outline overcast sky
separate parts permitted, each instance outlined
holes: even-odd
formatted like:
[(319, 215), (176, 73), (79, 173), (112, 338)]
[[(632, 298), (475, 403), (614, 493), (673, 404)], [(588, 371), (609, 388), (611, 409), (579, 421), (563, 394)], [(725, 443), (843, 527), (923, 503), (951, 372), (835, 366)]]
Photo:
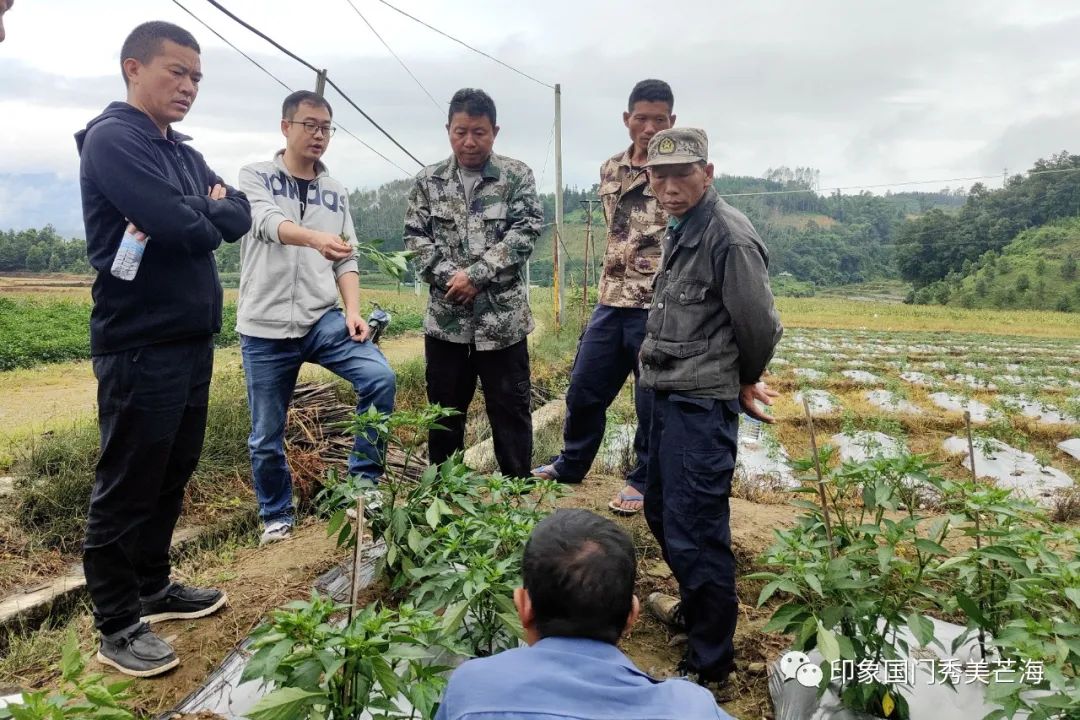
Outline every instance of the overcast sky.
[[(1080, 3), (1070, 0), (952, 2), (833, 0), (626, 2), (472, 0), (392, 0), (395, 5), (548, 83), (563, 85), (563, 173), (566, 185), (591, 186), (603, 160), (629, 143), (620, 118), (632, 83), (647, 77), (665, 78), (675, 90), (678, 124), (706, 128), (718, 172), (756, 175), (775, 165), (817, 167), (824, 187), (989, 175), (1026, 169), (1037, 158), (1066, 148), (1078, 152), (1080, 128)], [(212, 167), (232, 183), (242, 164), (267, 158), (282, 144), (277, 122), (285, 90), (168, 0), (19, 0), (5, 19), (9, 37), (0, 47), (0, 191), (0, 228), (13, 224), (15, 175), (50, 172), (69, 184), (79, 169), (72, 135), (111, 100), (124, 98), (118, 51), (129, 29), (151, 18), (174, 21), (191, 30), (201, 44), (204, 79), (197, 102), (179, 129), (192, 136)], [(375, 0), (352, 0), (441, 104), (437, 108), (381, 45), (345, 0), (223, 0), (224, 5), (315, 65), (325, 68), (352, 98), (424, 163), (449, 155), (443, 107), (455, 89), (482, 86), (496, 99), (501, 129), (495, 151), (529, 162), (547, 192), (554, 187), (552, 92), (416, 24)], [(180, 2), (294, 88), (314, 88), (314, 75), (200, 0)], [(406, 174), (339, 131), (326, 158), (332, 172), (351, 187), (371, 187)], [(418, 167), (329, 89), (336, 119), (410, 173)]]

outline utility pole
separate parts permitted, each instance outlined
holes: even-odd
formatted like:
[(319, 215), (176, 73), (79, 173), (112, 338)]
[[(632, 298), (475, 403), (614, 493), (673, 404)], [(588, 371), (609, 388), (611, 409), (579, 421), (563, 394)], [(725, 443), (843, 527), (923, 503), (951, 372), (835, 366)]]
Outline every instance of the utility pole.
[(1006, 167), (1003, 170), (1003, 180), (1002, 189), (1006, 188), (1007, 182), (1007, 175), (1008, 171)]
[(593, 206), (600, 201), (591, 199), (581, 200), (580, 203), (586, 206), (587, 210), (586, 221), (586, 235), (583, 262), (583, 288), (582, 311), (582, 327), (585, 328), (587, 313), (589, 285), (589, 265), (591, 258), (590, 249), (592, 245), (592, 218)]
[(565, 258), (559, 247), (563, 237), (563, 194), (562, 171), (561, 126), (561, 84), (555, 83), (555, 127), (554, 131), (555, 165), (555, 225), (553, 237), (553, 266), (555, 297), (554, 301), (556, 330), (560, 329), (564, 304), (564, 279)]
[(324, 69), (317, 72), (315, 93), (321, 97), (324, 96), (327, 76), (327, 70)]

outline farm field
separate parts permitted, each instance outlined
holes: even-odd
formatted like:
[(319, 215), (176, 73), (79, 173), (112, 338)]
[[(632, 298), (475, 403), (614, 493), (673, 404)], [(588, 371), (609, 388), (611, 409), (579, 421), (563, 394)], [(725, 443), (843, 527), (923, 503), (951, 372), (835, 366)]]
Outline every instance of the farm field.
[[(963, 410), (971, 411), (977, 471), (998, 474), (982, 481), (1007, 485), (1073, 527), (1080, 521), (1080, 505), (1072, 488), (1080, 470), (1075, 439), (1080, 435), (1080, 329), (1059, 313), (977, 311), (824, 298), (779, 299), (786, 333), (770, 369), (769, 382), (782, 393), (773, 409), (776, 425), (744, 427), (732, 512), (733, 543), (741, 577), (760, 570), (775, 529), (793, 527), (799, 512), (785, 490), (799, 483), (793, 460), (810, 454), (801, 395), (812, 400), (818, 444), (835, 446), (834, 463), (912, 452), (929, 455), (945, 478), (966, 478)], [(325, 520), (312, 516), (292, 547), (306, 562), (290, 566), (290, 545), (257, 549), (249, 515), (214, 541), (181, 555), (180, 578), (225, 584), (231, 596), (251, 600), (208, 623), (174, 628), (186, 657), (181, 673), (135, 686), (135, 705), (141, 713), (154, 714), (173, 707), (276, 606), (306, 597), (313, 578), (345, 556), (325, 536)], [(20, 481), (62, 476), (86, 483), (94, 448), (92, 375), (85, 361), (46, 364), (0, 373), (0, 411), (10, 451), (0, 459)], [(219, 348), (208, 454), (192, 488), (186, 523), (211, 524), (251, 511), (246, 463), (246, 419), (237, 348)], [(743, 578), (738, 589), (742, 607), (736, 642), (741, 670), (720, 699), (734, 717), (766, 717), (772, 713), (764, 667), (790, 647), (790, 637), (765, 628), (780, 599), (756, 606), (764, 581)], [(6, 502), (0, 516), (0, 595), (39, 584), (77, 561), (77, 525), (27, 527)], [(9, 649), (0, 663), (0, 689), (49, 686), (57, 681), (55, 667), (66, 632), (75, 631), (85, 651), (93, 642), (85, 605), (77, 605), (29, 636), (18, 634), (2, 640)], [(533, 337), (534, 381), (548, 398), (564, 387), (579, 328), (552, 332), (550, 290), (533, 295), (541, 329)], [(609, 412), (609, 442), (588, 481), (557, 501), (560, 506), (584, 507), (603, 513), (611, 496), (621, 487), (619, 429), (633, 419), (628, 391)], [(682, 650), (666, 628), (645, 616), (625, 647), (641, 668), (660, 675), (671, 674)], [(422, 405), (422, 341), (414, 332), (386, 340), (385, 349), (399, 374), (399, 397), (408, 409)], [(641, 516), (619, 519), (633, 536), (640, 554), (638, 595), (676, 589)], [(365, 291), (364, 298), (415, 311), (423, 302), (406, 289)], [(537, 440), (537, 459), (559, 450), (556, 427)], [(287, 572), (280, 588), (268, 583), (267, 571)], [(483, 438), (483, 423), (470, 420), (470, 437)], [(304, 378), (318, 384), (329, 378), (312, 368)], [(296, 461), (307, 463), (311, 450), (297, 448)], [(58, 456), (69, 464), (52, 477)], [(570, 306), (565, 317), (575, 323), (579, 309)], [(23, 299), (30, 291), (12, 292)]]
[[(797, 328), (788, 331), (770, 368), (783, 395), (776, 406), (777, 436), (791, 445), (792, 455), (805, 456), (807, 448), (802, 398), (805, 394), (820, 427), (836, 432), (842, 457), (850, 459), (878, 453), (895, 454), (904, 450), (929, 455), (944, 461), (956, 455), (954, 442), (945, 447), (946, 437), (965, 436), (962, 412), (969, 411), (976, 443), (977, 469), (988, 470), (987, 458), (1000, 453), (1015, 462), (1010, 469), (1018, 490), (1027, 492), (1026, 481), (1032, 480), (1031, 495), (1051, 500), (1057, 488), (1071, 488), (1071, 482), (1055, 469), (1075, 477), (1080, 467), (1075, 446), (1066, 442), (1080, 431), (1080, 345), (1076, 341), (935, 333), (893, 333), (862, 331), (812, 330)], [(1032, 467), (1031, 474), (1017, 474), (1019, 466)], [(881, 446), (867, 450), (858, 445), (876, 442)]]

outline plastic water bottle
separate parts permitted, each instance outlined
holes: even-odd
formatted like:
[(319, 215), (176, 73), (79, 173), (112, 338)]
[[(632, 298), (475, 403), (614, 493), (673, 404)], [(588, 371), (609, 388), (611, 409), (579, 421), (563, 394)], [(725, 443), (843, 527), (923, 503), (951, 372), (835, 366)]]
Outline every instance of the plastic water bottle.
[(110, 271), (113, 276), (122, 280), (130, 281), (135, 278), (149, 237), (137, 230), (132, 232), (129, 225), (129, 230), (125, 231), (118, 250), (114, 258)]

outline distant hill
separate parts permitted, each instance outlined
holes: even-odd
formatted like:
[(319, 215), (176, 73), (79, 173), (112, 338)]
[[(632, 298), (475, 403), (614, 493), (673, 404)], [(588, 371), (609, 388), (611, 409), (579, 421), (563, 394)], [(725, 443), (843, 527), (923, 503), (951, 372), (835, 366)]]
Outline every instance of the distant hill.
[(992, 251), (968, 266), (968, 271), (919, 291), (916, 300), (945, 302), (950, 305), (978, 308), (1032, 309), (1070, 311), (1080, 310), (1080, 274), (1077, 267), (1080, 262), (1080, 218), (1068, 218), (1023, 231), (999, 253)]

